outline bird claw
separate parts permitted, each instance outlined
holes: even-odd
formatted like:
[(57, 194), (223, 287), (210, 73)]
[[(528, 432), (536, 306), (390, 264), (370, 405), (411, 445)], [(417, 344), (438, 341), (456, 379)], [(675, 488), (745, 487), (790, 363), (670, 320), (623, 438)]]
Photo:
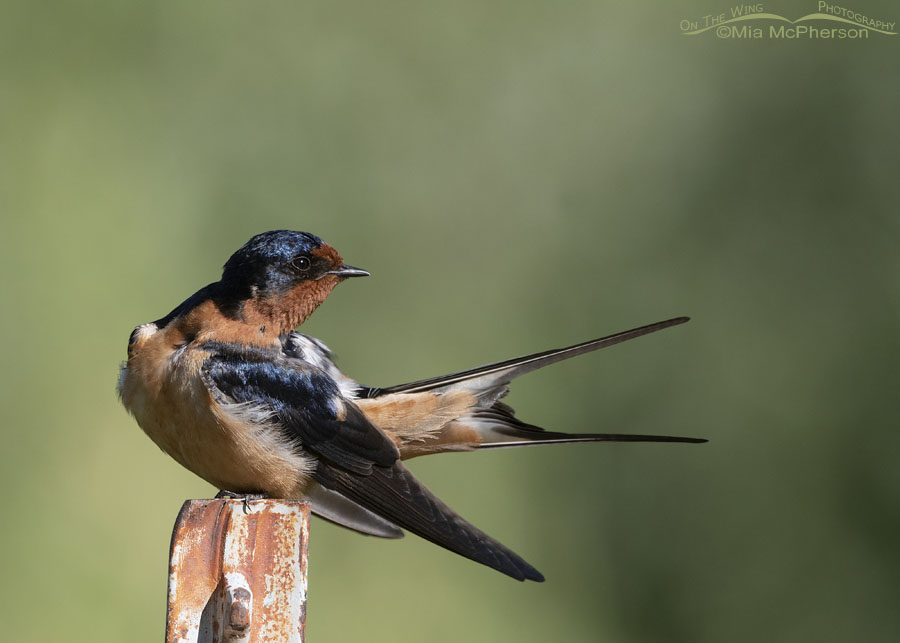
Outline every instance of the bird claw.
[(220, 490), (215, 497), (217, 499), (237, 499), (242, 500), (243, 511), (245, 515), (251, 513), (249, 503), (252, 500), (257, 500), (266, 499), (268, 496), (264, 494), (247, 494), (237, 493), (226, 490)]

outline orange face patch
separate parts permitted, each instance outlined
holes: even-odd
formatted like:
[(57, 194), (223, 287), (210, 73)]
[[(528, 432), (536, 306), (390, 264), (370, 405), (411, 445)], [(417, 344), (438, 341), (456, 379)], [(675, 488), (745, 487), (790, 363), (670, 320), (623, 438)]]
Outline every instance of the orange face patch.
[(336, 249), (323, 241), (321, 246), (311, 252), (312, 255), (323, 258), (330, 262), (333, 268), (339, 268), (343, 263), (343, 259)]
[(278, 310), (272, 315), (272, 319), (280, 319), (281, 332), (287, 332), (304, 322), (325, 300), (339, 282), (338, 276), (333, 275), (326, 275), (317, 280), (300, 282), (274, 303)]

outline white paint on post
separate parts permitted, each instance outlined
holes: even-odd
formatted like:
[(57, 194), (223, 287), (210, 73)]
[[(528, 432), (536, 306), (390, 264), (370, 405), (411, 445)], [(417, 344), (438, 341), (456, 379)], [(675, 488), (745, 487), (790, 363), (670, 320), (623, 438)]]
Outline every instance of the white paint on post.
[(304, 637), (307, 579), (307, 549), (309, 522), (309, 505), (298, 501), (262, 500), (249, 502), (245, 513), (243, 500), (189, 500), (183, 507), (173, 534), (169, 582), (169, 598), (166, 643), (251, 643), (276, 642), (303, 643)]

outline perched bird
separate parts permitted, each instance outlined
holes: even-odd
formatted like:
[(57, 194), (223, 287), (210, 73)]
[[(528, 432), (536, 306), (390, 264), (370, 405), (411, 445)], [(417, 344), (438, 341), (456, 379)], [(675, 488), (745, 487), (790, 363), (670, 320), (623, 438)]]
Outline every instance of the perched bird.
[(315, 514), (361, 533), (388, 538), (402, 537), (403, 529), (519, 580), (543, 581), (543, 576), (522, 558), (456, 514), (412, 475), (401, 460), (432, 453), (572, 442), (605, 441), (704, 442), (693, 438), (612, 434), (573, 434), (549, 432), (518, 420), (510, 407), (500, 401), (513, 378), (547, 365), (688, 321), (684, 316), (558, 350), (552, 350), (439, 377), (386, 388), (365, 387), (341, 373), (327, 348), (317, 340), (294, 331), (344, 279), (370, 274), (345, 264), (336, 249), (310, 233), (280, 230), (256, 235), (226, 261), (221, 280), (202, 288), (164, 317), (135, 328), (129, 339), (127, 362), (122, 365), (118, 388), (121, 401), (152, 440), (175, 460), (226, 493), (309, 500)]

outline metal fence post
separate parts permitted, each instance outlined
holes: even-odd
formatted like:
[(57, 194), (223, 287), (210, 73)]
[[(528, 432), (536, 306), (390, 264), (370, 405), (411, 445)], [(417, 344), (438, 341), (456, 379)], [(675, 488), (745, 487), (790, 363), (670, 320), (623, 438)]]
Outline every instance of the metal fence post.
[(186, 500), (178, 516), (172, 536), (169, 570), (166, 643), (282, 642), (303, 643), (306, 611), (309, 504), (300, 501), (278, 500), (250, 500), (245, 507), (242, 499)]

